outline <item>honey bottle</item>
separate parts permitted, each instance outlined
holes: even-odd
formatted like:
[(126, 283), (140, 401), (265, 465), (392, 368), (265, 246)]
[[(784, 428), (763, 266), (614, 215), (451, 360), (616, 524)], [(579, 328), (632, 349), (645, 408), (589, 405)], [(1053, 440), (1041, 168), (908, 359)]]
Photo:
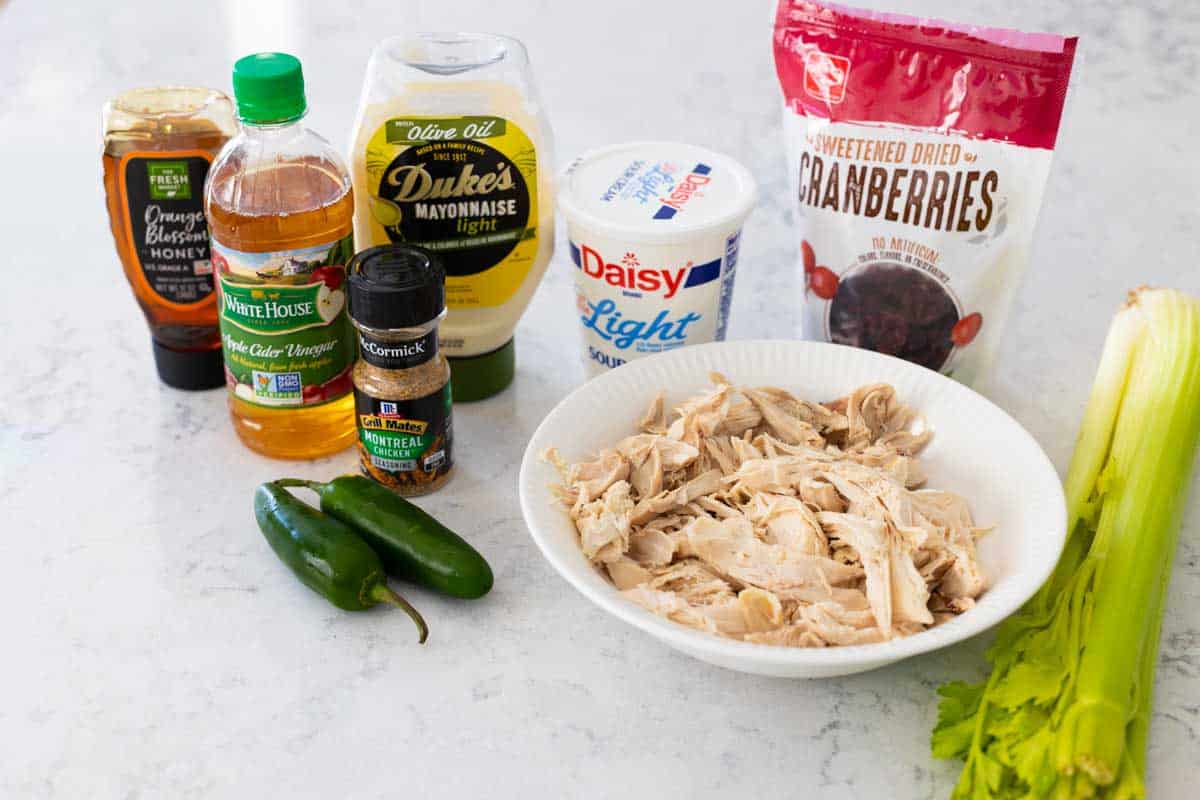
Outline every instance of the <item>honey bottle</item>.
[(204, 184), (214, 157), (236, 130), (232, 104), (225, 94), (201, 87), (152, 87), (132, 89), (110, 100), (103, 108), (103, 177), (111, 232), (127, 279), (150, 327), (155, 364), (161, 381), (172, 387), (193, 390), (214, 388), (226, 382), (221, 357), (209, 239), (203, 210)]

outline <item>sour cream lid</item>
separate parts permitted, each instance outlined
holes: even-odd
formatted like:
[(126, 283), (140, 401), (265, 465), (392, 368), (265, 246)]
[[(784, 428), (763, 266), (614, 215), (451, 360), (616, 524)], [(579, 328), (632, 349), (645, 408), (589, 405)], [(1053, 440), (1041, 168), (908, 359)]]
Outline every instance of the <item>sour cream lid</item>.
[(739, 226), (754, 205), (757, 185), (748, 170), (733, 159), (705, 148), (681, 143), (656, 141), (622, 144), (589, 151), (576, 159), (565, 172), (560, 185), (560, 204), (569, 221), (606, 234), (646, 242), (671, 242), (708, 229)]

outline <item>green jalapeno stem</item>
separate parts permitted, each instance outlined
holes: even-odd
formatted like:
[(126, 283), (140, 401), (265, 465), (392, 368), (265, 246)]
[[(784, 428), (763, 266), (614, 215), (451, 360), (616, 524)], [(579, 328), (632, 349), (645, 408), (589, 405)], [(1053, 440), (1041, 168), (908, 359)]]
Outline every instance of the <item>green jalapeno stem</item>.
[(393, 590), (384, 583), (377, 583), (372, 586), (369, 595), (374, 600), (395, 606), (403, 610), (412, 620), (418, 629), (419, 637), (419, 643), (424, 644), (428, 637), (428, 626), (420, 613), (404, 597)]

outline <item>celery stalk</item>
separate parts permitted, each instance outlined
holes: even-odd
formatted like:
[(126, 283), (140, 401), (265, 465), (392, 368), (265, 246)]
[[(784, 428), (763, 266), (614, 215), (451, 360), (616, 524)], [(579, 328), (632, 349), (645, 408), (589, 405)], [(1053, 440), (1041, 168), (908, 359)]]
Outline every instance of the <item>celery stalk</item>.
[(1200, 396), (1200, 318), (1195, 303), (1175, 293), (1145, 292), (1130, 306), (1129, 313), (1141, 313), (1146, 322), (1113, 439), (1110, 461), (1114, 466), (1114, 485), (1104, 500), (1104, 514), (1111, 509), (1114, 517), (1107, 537), (1094, 543), (1089, 556), (1100, 560), (1088, 645), (1082, 656), (1074, 706), (1067, 714), (1065, 726), (1073, 732), (1073, 762), (1099, 784), (1108, 785), (1116, 779), (1125, 746), (1125, 726), (1132, 720), (1143, 652), (1147, 648), (1156, 651), (1157, 641), (1146, 635), (1157, 628), (1161, 614), (1158, 600), (1165, 577), (1170, 575), (1185, 498), (1200, 429), (1196, 400)]
[(1144, 798), (1145, 754), (1163, 609), (1200, 432), (1200, 301), (1173, 290), (1142, 289), (1132, 293), (1110, 328), (1065, 484), (1069, 522), (1067, 546), (1050, 579), (1025, 607), (1002, 625), (988, 656), (994, 670), (984, 686), (949, 685), (939, 690), (943, 697), (933, 743), (935, 755), (961, 757), (966, 762), (954, 798)]
[(1146, 752), (1151, 719), (1155, 669), (1157, 664), (1163, 610), (1165, 606), (1169, 581), (1164, 579), (1160, 585), (1153, 614), (1155, 621), (1153, 629), (1148, 632), (1146, 642), (1150, 645), (1143, 650), (1139, 671), (1133, 717), (1128, 724), (1125, 755), (1112, 792), (1114, 800), (1137, 800), (1145, 797), (1144, 777)]

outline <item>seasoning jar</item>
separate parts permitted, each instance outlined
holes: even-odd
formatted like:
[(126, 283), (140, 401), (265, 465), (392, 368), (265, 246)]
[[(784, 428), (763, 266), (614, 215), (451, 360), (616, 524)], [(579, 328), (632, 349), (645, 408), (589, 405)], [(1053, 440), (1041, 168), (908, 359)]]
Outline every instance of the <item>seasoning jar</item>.
[(404, 496), (422, 495), (440, 488), (449, 478), (453, 466), (450, 369), (446, 358), (438, 351), (438, 326), (445, 315), (445, 271), (437, 256), (421, 248), (400, 244), (373, 247), (356, 254), (348, 265), (349, 311), (359, 337), (359, 357), (353, 369), (353, 378), (361, 469), (364, 474)]

